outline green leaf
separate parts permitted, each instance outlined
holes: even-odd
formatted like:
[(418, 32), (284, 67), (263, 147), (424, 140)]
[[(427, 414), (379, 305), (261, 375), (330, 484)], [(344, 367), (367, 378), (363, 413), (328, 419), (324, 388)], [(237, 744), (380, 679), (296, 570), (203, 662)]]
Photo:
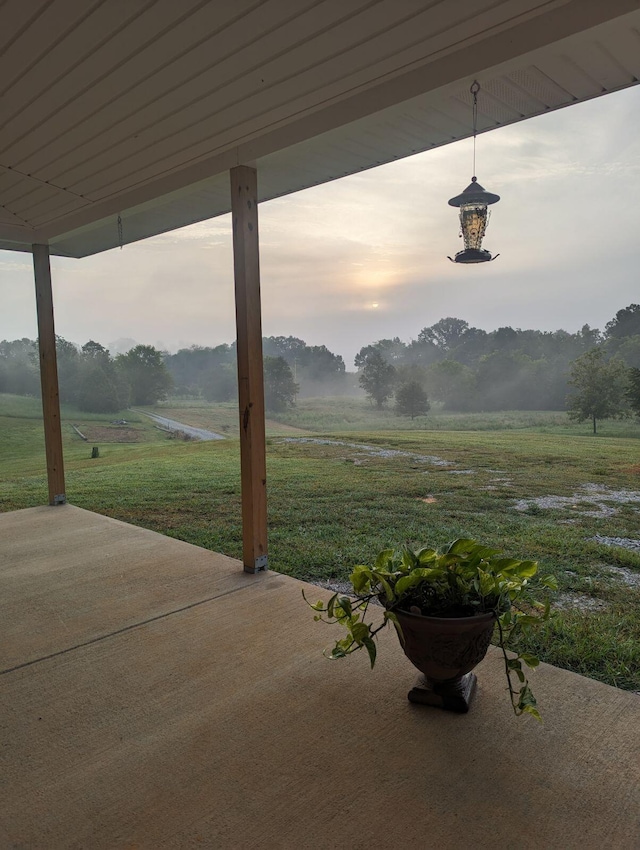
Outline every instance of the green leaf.
[(416, 554), (418, 561), (422, 566), (432, 563), (437, 560), (438, 557), (436, 551), (431, 548), (426, 548), (426, 547), (417, 551)]
[(407, 570), (409, 570), (416, 566), (417, 560), (415, 555), (412, 551), (407, 548), (405, 548), (402, 553), (401, 562), (402, 566)]
[(527, 627), (530, 626), (538, 626), (542, 623), (542, 618), (530, 615), (516, 614), (514, 618), (519, 626)]
[(469, 539), (459, 538), (451, 543), (446, 550), (446, 554), (455, 554), (455, 555), (468, 553), (474, 550), (478, 544), (473, 540)]
[(550, 574), (541, 578), (540, 581), (542, 585), (552, 590), (557, 591), (558, 589), (558, 582), (555, 576)]
[(369, 583), (372, 575), (370, 568), (364, 565), (359, 565), (354, 568), (350, 578), (355, 593), (359, 594), (369, 587)]
[(527, 705), (522, 707), (522, 713), (527, 713), (534, 717), (538, 722), (543, 723), (541, 715), (537, 708), (531, 705)]
[(350, 631), (353, 638), (360, 646), (369, 638), (370, 632), (370, 625), (360, 622), (351, 624)]
[(334, 607), (339, 593), (335, 593), (329, 600), (327, 604), (327, 613), (329, 618), (334, 618)]
[(378, 576), (378, 579), (385, 593), (386, 599), (389, 602), (393, 602), (395, 595), (393, 590), (391, 586), (387, 580), (381, 576)]
[(473, 540), (461, 538), (453, 542), (447, 549), (447, 554), (453, 554), (462, 556), (466, 555), (469, 560), (476, 559), (486, 559), (499, 554), (499, 550), (481, 545)]
[(536, 700), (528, 684), (526, 684), (521, 688), (519, 696), (519, 707), (523, 708), (526, 706), (536, 706), (537, 704)]
[(489, 574), (483, 570), (479, 570), (479, 574), (480, 592), (482, 596), (487, 596), (495, 591), (495, 579)]
[(386, 549), (381, 551), (377, 557), (374, 565), (376, 570), (385, 569), (392, 558), (394, 553), (394, 549)]
[(520, 564), (519, 560), (508, 558), (501, 559), (495, 559), (492, 563), (492, 568), (497, 572), (501, 572), (505, 573), (512, 572), (514, 568)]
[(515, 569), (516, 574), (522, 578), (529, 578), (533, 576), (537, 573), (538, 567), (537, 562), (531, 561), (522, 561), (519, 566)]
[(342, 595), (338, 597), (338, 605), (347, 616), (351, 616), (352, 612), (352, 604), (350, 598), (346, 596)]
[(403, 646), (405, 642), (404, 635), (400, 624), (396, 614), (392, 611), (385, 611), (384, 616), (385, 620), (392, 622), (395, 628), (398, 635), (400, 641)]
[(375, 663), (376, 657), (376, 646), (375, 642), (372, 638), (368, 637), (363, 639), (363, 643), (368, 653), (370, 661), (371, 667), (373, 669)]
[(334, 660), (346, 657), (346, 653), (343, 648), (338, 645), (336, 645), (327, 656), (329, 659)]
[(539, 666), (540, 662), (536, 656), (529, 653), (520, 653), (519, 658), (521, 658), (528, 667), (533, 668)]
[(398, 597), (402, 596), (407, 590), (423, 582), (432, 572), (430, 569), (415, 569), (410, 575), (400, 578), (395, 585), (395, 592)]

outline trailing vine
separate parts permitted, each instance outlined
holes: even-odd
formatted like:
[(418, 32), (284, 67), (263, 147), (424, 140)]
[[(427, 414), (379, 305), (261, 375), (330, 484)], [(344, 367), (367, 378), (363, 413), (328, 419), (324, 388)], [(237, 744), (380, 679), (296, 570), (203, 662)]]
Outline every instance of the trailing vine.
[[(555, 576), (538, 577), (538, 562), (502, 557), (499, 551), (467, 539), (457, 539), (440, 553), (431, 548), (393, 550), (386, 549), (379, 553), (374, 565), (356, 565), (350, 577), (354, 595), (336, 593), (326, 602), (307, 603), (316, 612), (314, 619), (343, 627), (347, 632), (327, 654), (330, 659), (339, 659), (365, 648), (373, 668), (377, 654), (376, 635), (389, 623), (393, 624), (402, 643), (402, 629), (395, 612), (401, 611), (424, 616), (464, 617), (493, 612), (496, 620), (497, 644), (501, 648), (511, 704), (516, 715), (528, 714), (542, 720), (524, 669), (538, 667), (539, 659), (530, 652), (509, 653), (509, 646), (520, 635), (527, 634), (550, 617), (548, 591), (558, 589)], [(369, 616), (370, 604), (382, 604), (385, 610), (381, 624), (374, 625)]]

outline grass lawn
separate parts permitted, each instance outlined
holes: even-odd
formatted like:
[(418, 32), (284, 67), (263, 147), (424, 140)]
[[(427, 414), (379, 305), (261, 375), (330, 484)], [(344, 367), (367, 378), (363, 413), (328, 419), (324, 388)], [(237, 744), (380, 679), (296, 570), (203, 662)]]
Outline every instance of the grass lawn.
[[(497, 414), (476, 419), (478, 430), (472, 430), (470, 416), (460, 416), (458, 430), (446, 430), (429, 421), (430, 430), (340, 431), (325, 411), (316, 418), (324, 417), (324, 436), (306, 422), (303, 431), (273, 428), (268, 439), (268, 470), (270, 567), (304, 579), (345, 578), (354, 564), (367, 561), (387, 545), (442, 544), (458, 536), (477, 538), (503, 548), (506, 554), (539, 559), (543, 571), (557, 574), (561, 593), (557, 615), (533, 645), (544, 660), (628, 689), (640, 691), (640, 574), (640, 554), (587, 540), (596, 535), (640, 539), (640, 427), (634, 423), (603, 423), (601, 434), (594, 438), (586, 425), (569, 424), (561, 414), (507, 413), (508, 429), (500, 429)], [(228, 405), (219, 409), (185, 403), (183, 407), (165, 405), (157, 411), (188, 424), (220, 430), (227, 416), (229, 440), (204, 443), (169, 440), (149, 422), (127, 413), (92, 419), (67, 408), (63, 412), (68, 498), (74, 504), (237, 557), (241, 552), (239, 453)], [(0, 396), (0, 510), (8, 510), (46, 503), (46, 479), (37, 401)], [(118, 417), (130, 420), (138, 438), (135, 443), (98, 442), (101, 457), (90, 460), (90, 445), (74, 435), (69, 422), (115, 430), (109, 423)], [(338, 400), (336, 417), (363, 416), (359, 404), (350, 415), (348, 402)], [(550, 496), (566, 497), (552, 508), (531, 500)], [(439, 422), (456, 423), (450, 414)]]

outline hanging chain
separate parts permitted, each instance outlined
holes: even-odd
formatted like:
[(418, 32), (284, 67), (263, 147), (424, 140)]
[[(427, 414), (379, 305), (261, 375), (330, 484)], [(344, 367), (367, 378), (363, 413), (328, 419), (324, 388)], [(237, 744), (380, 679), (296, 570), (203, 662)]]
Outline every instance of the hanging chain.
[(478, 93), (480, 90), (480, 86), (477, 80), (474, 80), (470, 88), (470, 92), (473, 97), (473, 176), (475, 179), (476, 171), (476, 143), (477, 129)]
[(117, 222), (118, 236), (118, 241), (121, 251), (123, 247), (123, 228), (122, 219), (120, 214), (118, 214)]

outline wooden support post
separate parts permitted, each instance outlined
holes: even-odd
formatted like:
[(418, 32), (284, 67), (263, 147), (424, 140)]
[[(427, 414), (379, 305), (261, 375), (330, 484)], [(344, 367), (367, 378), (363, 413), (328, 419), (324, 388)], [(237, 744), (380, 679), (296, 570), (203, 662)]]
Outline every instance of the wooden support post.
[(49, 498), (49, 505), (64, 504), (66, 501), (57, 367), (52, 290), (48, 246), (35, 244), (32, 247), (34, 268), (38, 330), (40, 371)]
[(235, 288), (240, 434), (243, 538), (243, 559), (245, 571), (253, 573), (267, 570), (266, 458), (264, 393), (259, 262), (257, 192), (257, 171), (244, 165), (230, 170), (232, 209)]

